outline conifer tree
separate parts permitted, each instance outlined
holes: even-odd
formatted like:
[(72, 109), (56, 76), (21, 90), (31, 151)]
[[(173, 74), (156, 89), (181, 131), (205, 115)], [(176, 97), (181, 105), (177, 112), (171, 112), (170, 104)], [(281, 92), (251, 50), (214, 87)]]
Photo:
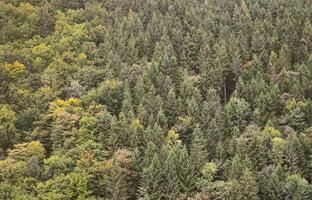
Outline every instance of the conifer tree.
[(167, 157), (164, 163), (162, 171), (163, 173), (164, 181), (162, 185), (164, 196), (162, 196), (166, 199), (168, 199), (173, 200), (177, 198), (180, 192), (180, 187), (178, 174), (177, 167), (177, 155), (174, 149), (170, 149), (168, 153)]
[(285, 181), (285, 173), (282, 166), (278, 164), (274, 166), (268, 166), (261, 171), (259, 177), (259, 193), (261, 198), (266, 199), (270, 199), (282, 200), (283, 198), (283, 192)]
[(237, 199), (240, 200), (258, 200), (259, 198), (258, 193), (259, 191), (255, 177), (249, 169), (245, 169), (242, 175), (239, 180), (239, 184), (240, 192)]
[(2, 151), (0, 155), (9, 147), (12, 145), (16, 138), (17, 137), (15, 125), (16, 119), (15, 112), (6, 105), (0, 105), (0, 144)]
[(140, 198), (138, 199), (144, 200), (157, 199), (161, 199), (163, 196), (162, 185), (164, 181), (163, 173), (161, 163), (157, 154), (155, 153), (151, 163), (148, 167), (144, 168), (143, 171), (142, 180), (140, 185), (140, 189), (139, 194), (140, 192)]
[(200, 170), (206, 162), (207, 160), (208, 155), (207, 150), (206, 141), (203, 135), (203, 133), (198, 124), (197, 124), (193, 132), (192, 136), (192, 140), (190, 154), (195, 165), (198, 170)]
[(185, 193), (187, 194), (192, 193), (195, 189), (196, 171), (196, 169), (191, 156), (189, 155), (186, 147), (178, 145), (175, 149), (176, 153), (178, 154), (177, 158), (176, 167), (179, 180), (180, 189), (181, 193)]
[(126, 175), (123, 171), (123, 170), (119, 165), (118, 160), (117, 162), (116, 158), (113, 158), (110, 173), (110, 178), (108, 184), (109, 187), (108, 190), (110, 193), (110, 199), (115, 200), (125, 200), (128, 198), (127, 189), (128, 186), (126, 180), (125, 181)]

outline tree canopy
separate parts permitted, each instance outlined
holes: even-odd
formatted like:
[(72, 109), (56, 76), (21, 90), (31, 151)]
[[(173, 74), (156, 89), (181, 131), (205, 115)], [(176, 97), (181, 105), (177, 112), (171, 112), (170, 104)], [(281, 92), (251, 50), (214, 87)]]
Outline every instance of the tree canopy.
[(312, 198), (312, 3), (306, 0), (112, 0), (72, 1), (50, 0), (0, 0), (0, 199), (67, 200), (136, 200), (212, 200), (217, 199), (240, 200), (308, 200)]

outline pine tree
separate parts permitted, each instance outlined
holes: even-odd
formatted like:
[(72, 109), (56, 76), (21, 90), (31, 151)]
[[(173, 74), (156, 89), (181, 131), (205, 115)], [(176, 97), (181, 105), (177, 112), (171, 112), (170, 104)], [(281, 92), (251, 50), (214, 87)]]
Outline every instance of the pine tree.
[(191, 194), (195, 189), (196, 173), (196, 169), (191, 156), (189, 155), (186, 147), (178, 145), (175, 149), (176, 153), (178, 154), (177, 159), (176, 165), (179, 181), (180, 189), (182, 193)]
[(299, 175), (296, 174), (292, 175), (291, 175), (286, 178), (286, 183), (285, 187), (286, 193), (285, 199), (302, 200), (306, 200), (311, 199), (312, 195), (311, 185), (303, 178)]
[(249, 103), (245, 101), (246, 100), (240, 98), (232, 97), (229, 101), (225, 106), (225, 112), (228, 130), (229, 134), (232, 132), (234, 127), (237, 127), (241, 132), (246, 127), (250, 116), (250, 107)]
[(177, 160), (177, 155), (174, 149), (170, 149), (168, 153), (167, 157), (164, 163), (162, 171), (163, 171), (164, 183), (162, 184), (163, 194), (164, 195), (163, 198), (170, 200), (176, 200), (180, 192), (180, 187), (178, 174), (177, 169), (177, 164), (176, 166)]
[(141, 166), (141, 167), (146, 168), (150, 166), (154, 157), (156, 152), (157, 152), (157, 148), (155, 144), (154, 143), (150, 141), (150, 143), (149, 141), (145, 150), (143, 160)]
[(235, 179), (238, 180), (242, 175), (243, 172), (248, 168), (250, 168), (252, 163), (251, 162), (248, 158), (242, 158), (242, 155), (238, 154), (236, 154), (231, 160), (226, 163), (225, 170), (225, 172), (230, 181)]
[(208, 157), (206, 141), (204, 137), (203, 138), (203, 133), (198, 124), (197, 124), (193, 132), (192, 136), (192, 140), (190, 154), (195, 165), (198, 170), (200, 170), (206, 162)]
[(299, 173), (300, 168), (299, 165), (299, 159), (298, 151), (296, 147), (296, 143), (295, 139), (291, 139), (286, 143), (285, 156), (285, 170), (286, 170), (292, 174), (297, 173)]
[(157, 154), (155, 153), (152, 161), (150, 165), (147, 167), (143, 169), (143, 173), (139, 192), (140, 200), (145, 200), (158, 199), (160, 200), (163, 196), (162, 185), (164, 181), (163, 173), (161, 163)]
[(171, 87), (167, 95), (165, 103), (165, 112), (168, 119), (168, 123), (170, 127), (171, 126), (174, 124), (177, 117), (178, 112), (177, 107), (178, 106), (176, 100), (177, 102), (176, 98), (175, 89)]
[(258, 200), (259, 198), (258, 193), (259, 191), (255, 177), (249, 169), (245, 169), (242, 175), (239, 180), (239, 184), (240, 192), (238, 196), (237, 200)]
[(108, 185), (109, 187), (108, 189), (110, 193), (110, 199), (115, 200), (126, 200), (128, 196), (127, 195), (127, 182), (125, 181), (126, 175), (127, 174), (124, 174), (123, 170), (119, 165), (118, 160), (117, 162), (116, 158), (113, 158), (109, 177), (109, 181)]
[(126, 115), (127, 120), (131, 120), (129, 119), (133, 118), (134, 112), (133, 108), (133, 104), (132, 101), (133, 101), (131, 92), (130, 87), (127, 81), (124, 85), (123, 100), (122, 104), (121, 111), (122, 112)]
[(261, 199), (276, 200), (282, 200), (283, 198), (283, 189), (285, 182), (285, 173), (282, 166), (278, 164), (279, 165), (265, 167), (260, 173), (258, 180), (259, 180), (259, 191)]

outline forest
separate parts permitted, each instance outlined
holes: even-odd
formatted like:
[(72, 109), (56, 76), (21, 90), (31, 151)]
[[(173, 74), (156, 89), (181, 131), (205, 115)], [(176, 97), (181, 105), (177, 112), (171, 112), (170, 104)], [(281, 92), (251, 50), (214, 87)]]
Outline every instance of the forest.
[(312, 200), (312, 4), (309, 0), (0, 0), (0, 200)]

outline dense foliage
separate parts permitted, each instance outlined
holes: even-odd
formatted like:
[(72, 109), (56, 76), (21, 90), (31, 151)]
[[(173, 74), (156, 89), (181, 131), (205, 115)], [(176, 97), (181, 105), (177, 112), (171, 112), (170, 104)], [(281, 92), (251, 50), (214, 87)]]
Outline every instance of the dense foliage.
[(237, 200), (312, 200), (312, 6), (309, 0), (96, 0), (89, 1), (81, 0), (0, 0), (0, 199), (37, 200), (107, 200), (216, 200), (220, 199)]

